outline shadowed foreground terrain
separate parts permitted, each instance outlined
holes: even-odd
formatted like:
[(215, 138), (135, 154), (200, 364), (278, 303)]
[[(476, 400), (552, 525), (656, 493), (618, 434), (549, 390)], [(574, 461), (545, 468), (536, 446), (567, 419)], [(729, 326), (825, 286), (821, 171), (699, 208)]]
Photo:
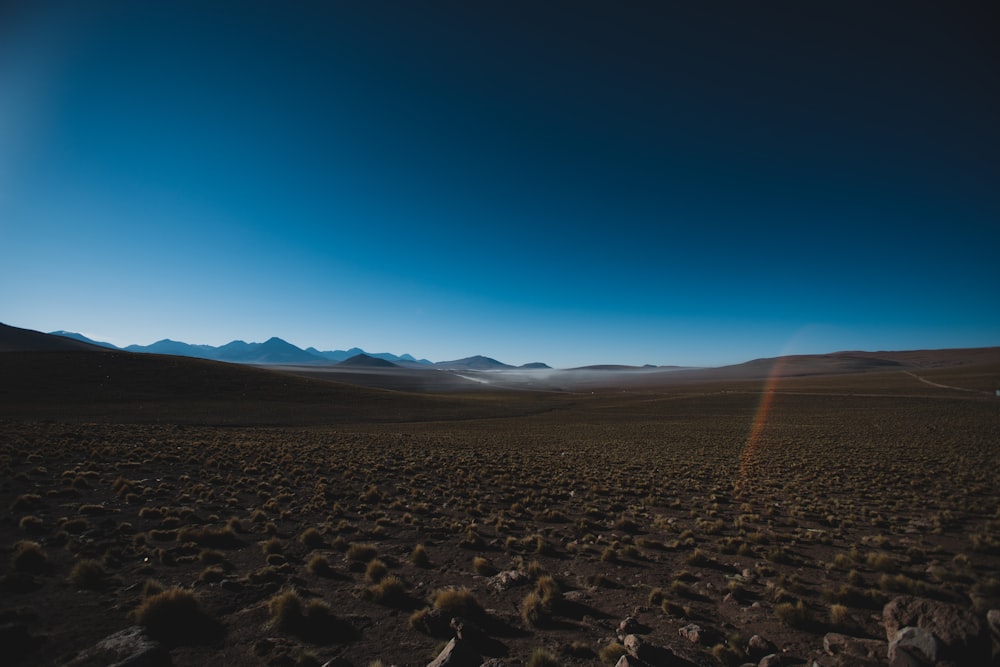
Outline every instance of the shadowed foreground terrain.
[(506, 664), (541, 664), (540, 649), (562, 665), (614, 664), (625, 649), (616, 630), (628, 616), (650, 664), (756, 664), (765, 653), (778, 653), (787, 664), (865, 664), (866, 658), (829, 656), (823, 641), (832, 632), (876, 640), (872, 664), (885, 663), (884, 604), (903, 594), (952, 605), (979, 619), (1000, 606), (1000, 473), (996, 467), (1000, 401), (990, 394), (1000, 370), (995, 354), (965, 362), (915, 363), (855, 373), (690, 378), (683, 382), (578, 391), (486, 391), (419, 394), (368, 388), (213, 362), (107, 352), (0, 353), (0, 504), (5, 510), (0, 532), (5, 555), (0, 614), (5, 654), (20, 664), (108, 664), (86, 652), (106, 636), (140, 623), (175, 664), (315, 665), (428, 664), (455, 634), (448, 621), (461, 616), (470, 665), (498, 657)]

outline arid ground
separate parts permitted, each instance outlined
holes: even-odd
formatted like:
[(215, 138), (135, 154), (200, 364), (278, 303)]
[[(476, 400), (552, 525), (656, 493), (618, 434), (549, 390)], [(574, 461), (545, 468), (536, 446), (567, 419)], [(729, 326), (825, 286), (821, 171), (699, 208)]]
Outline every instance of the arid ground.
[(356, 665), (426, 665), (455, 633), (448, 621), (460, 616), (481, 629), (476, 652), (510, 665), (531, 664), (614, 665), (624, 650), (615, 631), (627, 616), (645, 641), (670, 650), (679, 664), (738, 665), (760, 659), (746, 644), (756, 634), (788, 665), (827, 659), (822, 640), (828, 632), (885, 640), (881, 614), (884, 603), (902, 593), (951, 603), (980, 616), (1000, 605), (1000, 401), (1000, 352), (923, 354), (862, 368), (819, 358), (738, 373), (692, 373), (668, 382), (612, 380), (556, 390), (400, 391), (210, 362), (120, 352), (0, 352), (0, 538), (5, 554), (0, 610), (4, 656), (17, 664), (90, 664), (87, 651), (106, 636), (140, 623), (166, 648), (174, 665)]

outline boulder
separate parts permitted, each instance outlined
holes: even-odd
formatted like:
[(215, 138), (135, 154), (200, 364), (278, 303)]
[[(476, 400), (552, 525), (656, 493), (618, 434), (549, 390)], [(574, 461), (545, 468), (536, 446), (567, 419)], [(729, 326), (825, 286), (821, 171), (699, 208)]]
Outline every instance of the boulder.
[(758, 663), (758, 667), (779, 667), (783, 664), (781, 654), (771, 654), (763, 657)]
[(890, 665), (908, 665), (913, 662), (919, 665), (932, 665), (937, 661), (938, 653), (937, 641), (931, 631), (918, 627), (908, 626), (898, 630), (894, 639), (889, 643), (888, 654)]
[(974, 613), (962, 607), (944, 602), (911, 596), (899, 596), (883, 607), (883, 621), (888, 641), (893, 641), (900, 629), (911, 626), (929, 631), (937, 639), (939, 659), (967, 664), (988, 664), (990, 657), (990, 642), (986, 626)]
[(615, 667), (647, 667), (646, 664), (637, 658), (629, 654), (623, 654), (616, 663)]
[(160, 643), (150, 638), (142, 626), (133, 626), (106, 637), (93, 646), (81, 652), (67, 667), (169, 667), (172, 663), (169, 654)]
[(480, 667), (482, 660), (481, 656), (467, 642), (453, 638), (448, 643), (434, 660), (428, 663), (427, 667)]

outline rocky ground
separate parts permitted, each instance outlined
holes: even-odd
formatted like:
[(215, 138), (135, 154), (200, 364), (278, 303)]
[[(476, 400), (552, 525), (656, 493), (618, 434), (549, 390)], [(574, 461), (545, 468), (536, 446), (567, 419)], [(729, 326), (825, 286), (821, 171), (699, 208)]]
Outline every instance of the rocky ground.
[(5, 656), (16, 664), (105, 665), (137, 652), (147, 664), (320, 665), (519, 665), (781, 665), (988, 664), (1000, 595), (1000, 472), (996, 466), (997, 402), (969, 396), (851, 395), (839, 379), (837, 392), (778, 392), (764, 404), (758, 392), (599, 396), (533, 415), (383, 424), (374, 420), (333, 426), (220, 426), (8, 419), (0, 424), (0, 541), (8, 558), (0, 587), (0, 636)]

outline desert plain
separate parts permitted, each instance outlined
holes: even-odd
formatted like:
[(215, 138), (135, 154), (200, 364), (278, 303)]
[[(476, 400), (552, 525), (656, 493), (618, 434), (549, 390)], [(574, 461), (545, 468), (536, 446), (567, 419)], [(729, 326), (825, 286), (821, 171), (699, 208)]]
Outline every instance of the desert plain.
[[(133, 627), (146, 644), (145, 664), (317, 666), (428, 665), (459, 635), (450, 665), (603, 665), (642, 664), (693, 665), (888, 665), (884, 607), (901, 596), (943, 605), (983, 624), (1000, 597), (1000, 348), (788, 358), (724, 369), (654, 372), (612, 369), (536, 383), (416, 380), (413, 374), (248, 367), (173, 357), (17, 344), (0, 353), (0, 536), (5, 558), (0, 590), (0, 635), (7, 665), (98, 665), (125, 660), (101, 640)], [(937, 637), (941, 661), (990, 664), (990, 647), (956, 648)]]

